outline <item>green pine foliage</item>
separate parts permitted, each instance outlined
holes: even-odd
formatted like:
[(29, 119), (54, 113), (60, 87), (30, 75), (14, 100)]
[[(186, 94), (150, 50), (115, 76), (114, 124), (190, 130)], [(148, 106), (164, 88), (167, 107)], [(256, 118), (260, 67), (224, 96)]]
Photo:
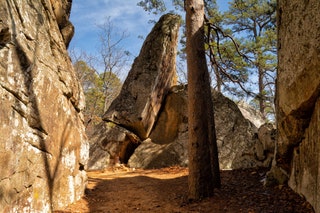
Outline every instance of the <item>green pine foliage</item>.
[[(232, 95), (234, 99), (250, 98), (253, 106), (262, 113), (265, 118), (274, 118), (274, 111), (275, 79), (277, 62), (276, 39), (276, 0), (233, 0), (229, 1), (229, 9), (221, 13), (215, 0), (205, 0), (205, 13), (206, 17), (205, 30), (207, 55), (212, 79), (212, 86), (216, 89), (228, 95)], [(144, 0), (137, 4), (147, 11), (156, 14), (163, 14), (166, 10), (165, 0)], [(181, 60), (185, 60), (185, 36), (181, 35), (181, 47), (178, 52)], [(176, 10), (184, 10), (184, 1), (180, 0), (171, 0)]]
[(229, 10), (224, 13), (224, 26), (228, 27), (232, 33), (233, 38), (237, 38), (237, 42), (241, 51), (246, 57), (248, 63), (244, 63), (243, 68), (247, 70), (249, 77), (246, 81), (247, 85), (251, 86), (250, 90), (255, 92), (254, 99), (257, 100), (260, 112), (267, 118), (269, 113), (273, 113), (273, 104), (275, 85), (276, 66), (277, 62), (276, 41), (276, 0), (234, 0), (230, 2)]

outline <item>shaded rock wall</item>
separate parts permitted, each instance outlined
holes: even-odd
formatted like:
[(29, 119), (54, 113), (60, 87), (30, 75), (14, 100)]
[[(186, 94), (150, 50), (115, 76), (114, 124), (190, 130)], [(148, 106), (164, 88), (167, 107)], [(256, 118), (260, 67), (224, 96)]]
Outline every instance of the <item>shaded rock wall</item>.
[(187, 92), (185, 86), (174, 86), (168, 94), (164, 102), (157, 121), (150, 135), (150, 138), (142, 142), (130, 158), (128, 162), (128, 166), (135, 168), (143, 168), (147, 169), (160, 168), (177, 165), (182, 166), (187, 166), (188, 164), (187, 146), (188, 140), (188, 129), (187, 106)]
[(0, 2), (0, 114), (0, 209), (6, 212), (49, 212), (63, 207), (79, 199), (83, 194), (86, 181), (85, 169), (88, 156), (88, 145), (85, 134), (81, 110), (85, 107), (82, 91), (79, 85), (66, 49), (73, 33), (73, 28), (68, 19), (71, 7), (71, 0), (56, 1), (52, 0), (34, 1), (29, 0), (23, 1), (4, 0)]
[(141, 143), (140, 138), (133, 133), (122, 127), (117, 125), (112, 122), (102, 122), (95, 127), (95, 131), (90, 138), (90, 148), (88, 166), (88, 170), (102, 170), (120, 163), (127, 163), (130, 157), (134, 150)]
[[(252, 109), (248, 110), (250, 106), (247, 106), (246, 114), (243, 114), (237, 104), (228, 98), (217, 92), (213, 92), (213, 97), (216, 129), (217, 140), (219, 152), (220, 169), (237, 169), (242, 168), (265, 167), (270, 166), (273, 156), (274, 149), (270, 148), (275, 141), (271, 139), (271, 135), (259, 136), (259, 132), (263, 129), (265, 129), (262, 125), (259, 130), (252, 121), (259, 121), (263, 118)], [(268, 140), (270, 137), (271, 145), (267, 146), (264, 142), (264, 140)], [(250, 111), (255, 113), (247, 113)], [(271, 133), (272, 128), (269, 128)]]
[(317, 0), (304, 1), (296, 0), (280, 0), (278, 3), (278, 33), (279, 67), (277, 79), (277, 130), (278, 128), (276, 163), (289, 177), (289, 185), (297, 192), (303, 194), (306, 198), (313, 206), (316, 212), (320, 212), (320, 124), (320, 97), (320, 21), (320, 2)]

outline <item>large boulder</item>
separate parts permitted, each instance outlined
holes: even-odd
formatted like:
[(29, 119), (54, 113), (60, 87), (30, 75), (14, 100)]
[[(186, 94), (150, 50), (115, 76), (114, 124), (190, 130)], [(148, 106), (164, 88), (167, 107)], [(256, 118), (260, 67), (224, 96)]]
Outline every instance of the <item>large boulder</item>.
[(261, 116), (254, 110), (248, 106), (246, 106), (248, 112), (254, 112), (252, 113), (247, 113), (243, 114), (238, 105), (228, 98), (217, 92), (213, 92), (213, 98), (215, 118), (216, 131), (219, 154), (220, 169), (237, 169), (241, 168), (264, 167), (270, 166), (273, 156), (273, 150), (269, 151), (263, 145), (258, 136), (259, 128), (253, 123), (257, 123), (261, 121)]
[(278, 36), (278, 49), (279, 59), (277, 79), (277, 92), (276, 96), (277, 114), (277, 149), (275, 165), (279, 169), (272, 169), (275, 171), (281, 170), (289, 179), (289, 185), (297, 192), (303, 194), (306, 198), (313, 206), (316, 212), (320, 212), (320, 124), (320, 44), (319, 40), (320, 36), (320, 22), (314, 20), (320, 20), (320, 15), (319, 11), (320, 3), (318, 0), (303, 1), (295, 0), (280, 0), (278, 3), (278, 27), (279, 31)]
[(54, 1), (49, 0), (41, 1), (0, 1), (0, 121), (0, 209), (4, 212), (48, 212), (62, 208), (79, 199), (83, 195), (87, 179), (85, 170), (87, 162), (89, 148), (83, 124), (82, 111), (85, 104), (82, 91), (77, 79), (67, 52), (66, 48), (73, 33), (72, 26), (68, 19), (70, 14), (71, 0)]
[(188, 165), (187, 147), (188, 135), (188, 128), (187, 107), (187, 94), (185, 86), (174, 86), (168, 94), (164, 102), (156, 124), (150, 135), (150, 138), (142, 142), (142, 144), (138, 147), (130, 158), (128, 163), (129, 167), (151, 169), (156, 168), (160, 168), (177, 165), (184, 166)]
[(255, 109), (246, 102), (244, 101), (239, 101), (237, 104), (237, 105), (243, 116), (247, 119), (258, 128), (260, 128), (263, 124), (267, 123), (266, 122), (262, 115), (259, 111)]
[(104, 121), (111, 121), (128, 129), (135, 133), (142, 139), (146, 139), (149, 135), (156, 119), (164, 98), (171, 87), (175, 84), (176, 78), (176, 74), (175, 65), (180, 18), (178, 15), (166, 14), (161, 17), (145, 40), (139, 55), (135, 60), (118, 96), (111, 104), (109, 108), (103, 117)]
[(145, 40), (139, 55), (135, 60), (119, 94), (111, 104), (106, 113), (104, 114), (102, 123), (97, 126), (90, 141), (90, 154), (89, 169), (103, 169), (111, 164), (118, 163), (127, 163), (134, 150), (140, 142), (148, 137), (158, 116), (158, 113), (163, 104), (164, 98), (176, 80), (176, 75), (175, 64), (178, 38), (178, 34), (180, 23), (180, 17), (172, 14), (166, 14), (161, 17)]
[[(257, 167), (263, 166), (264, 167), (270, 166), (273, 157), (274, 147), (271, 143), (275, 144), (274, 137), (272, 141), (270, 133), (268, 136), (266, 128), (261, 130), (260, 142), (258, 135), (260, 130), (243, 115), (235, 103), (218, 92), (213, 92), (213, 97), (215, 117), (216, 130), (219, 153), (220, 169), (231, 169)], [(175, 86), (168, 94), (156, 124), (151, 133), (150, 138), (142, 143), (135, 151), (129, 160), (129, 167), (148, 168), (157, 168), (174, 165), (186, 166), (188, 162), (187, 146), (188, 140), (187, 96), (186, 87), (180, 86)], [(253, 114), (249, 117), (253, 119)], [(272, 127), (268, 129), (272, 132)], [(261, 119), (258, 115), (257, 119)]]

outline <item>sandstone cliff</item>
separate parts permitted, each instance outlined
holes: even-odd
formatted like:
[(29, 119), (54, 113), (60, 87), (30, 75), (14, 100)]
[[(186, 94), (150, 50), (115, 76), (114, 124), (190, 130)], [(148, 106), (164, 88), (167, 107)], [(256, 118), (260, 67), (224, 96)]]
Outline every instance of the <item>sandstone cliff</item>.
[(273, 169), (273, 171), (281, 170), (289, 179), (289, 185), (296, 191), (304, 196), (313, 206), (316, 212), (320, 212), (320, 96), (320, 15), (319, 11), (320, 7), (320, 2), (317, 0), (304, 1), (296, 0), (280, 0), (278, 3), (278, 41), (279, 58), (277, 82), (277, 127), (278, 131), (277, 142), (276, 165)]
[(73, 34), (73, 26), (68, 20), (71, 7), (71, 0), (15, 1), (5, 0), (0, 2), (0, 132), (0, 210), (7, 212), (48, 212), (61, 208), (78, 199), (83, 195), (86, 179), (85, 167), (88, 156), (88, 145), (85, 135), (81, 111), (84, 106), (83, 94), (77, 80), (69, 57), (66, 48)]

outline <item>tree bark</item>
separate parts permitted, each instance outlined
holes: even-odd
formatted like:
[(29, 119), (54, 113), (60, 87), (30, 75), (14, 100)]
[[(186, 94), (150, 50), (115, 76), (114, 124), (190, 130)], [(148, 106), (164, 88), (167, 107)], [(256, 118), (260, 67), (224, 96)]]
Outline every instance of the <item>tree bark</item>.
[(213, 195), (213, 189), (220, 186), (220, 179), (218, 159), (216, 140), (213, 112), (213, 105), (211, 93), (210, 81), (205, 54), (204, 43), (204, 32), (203, 28), (204, 18), (204, 4), (203, 0), (185, 0), (186, 18), (187, 44), (186, 48), (187, 52), (188, 80), (188, 97), (189, 101), (188, 106), (189, 143), (188, 145), (189, 159), (188, 198), (191, 200), (196, 200)]

